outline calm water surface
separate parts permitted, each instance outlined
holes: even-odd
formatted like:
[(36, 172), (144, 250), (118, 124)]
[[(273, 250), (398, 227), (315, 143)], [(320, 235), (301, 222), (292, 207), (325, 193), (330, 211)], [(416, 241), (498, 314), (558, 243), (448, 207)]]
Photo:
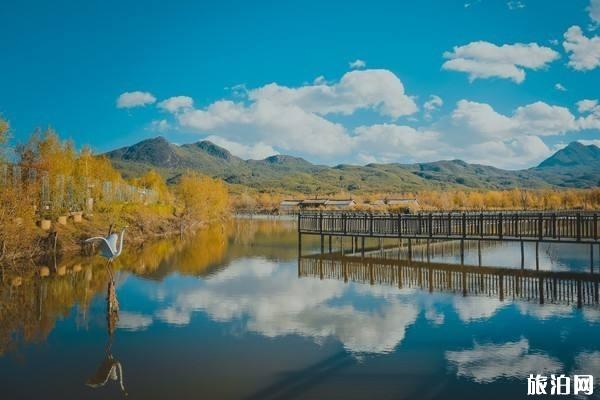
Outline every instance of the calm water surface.
[[(107, 329), (106, 308), (107, 275), (102, 259), (68, 259), (58, 263), (58, 271), (43, 279), (27, 273), (5, 272), (0, 289), (0, 399), (113, 399), (126, 396), (138, 399), (504, 399), (527, 398), (527, 376), (531, 373), (593, 374), (600, 382), (600, 311), (589, 291), (580, 308), (571, 300), (552, 302), (547, 296), (543, 305), (535, 295), (513, 297), (509, 283), (503, 283), (501, 296), (496, 281), (462, 284), (452, 264), (461, 263), (455, 245), (437, 246), (428, 263), (423, 248), (416, 245), (411, 270), (397, 251), (372, 252), (364, 262), (353, 256), (350, 262), (335, 259), (298, 258), (294, 223), (266, 221), (238, 221), (226, 226), (214, 227), (188, 239), (157, 242), (123, 255), (115, 266), (120, 313), (113, 333)], [(540, 271), (571, 271), (590, 277), (589, 246), (542, 244), (538, 263)], [(481, 271), (490, 266), (521, 270), (519, 244), (483, 244)], [(533, 245), (526, 245), (525, 269), (536, 269)], [(478, 247), (469, 247), (464, 264), (479, 265)], [(317, 250), (317, 241), (302, 241), (305, 255)], [(596, 274), (599, 256), (595, 248)], [(385, 265), (375, 262), (386, 258)]]

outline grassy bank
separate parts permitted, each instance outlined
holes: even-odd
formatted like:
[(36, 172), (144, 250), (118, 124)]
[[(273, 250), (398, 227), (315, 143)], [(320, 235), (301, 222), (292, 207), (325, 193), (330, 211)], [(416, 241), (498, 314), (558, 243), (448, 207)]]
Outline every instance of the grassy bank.
[[(223, 220), (229, 213), (228, 189), (223, 182), (192, 172), (184, 172), (175, 184), (168, 186), (162, 176), (151, 169), (136, 179), (125, 180), (106, 158), (94, 155), (88, 147), (77, 151), (71, 142), (61, 140), (51, 129), (34, 133), (27, 142), (16, 147), (16, 160), (0, 160), (0, 264), (14, 264), (19, 260), (85, 250), (83, 243), (87, 237), (105, 235), (111, 225), (117, 231), (127, 226), (127, 243), (139, 243), (148, 239), (197, 229), (210, 223)], [(8, 124), (0, 124), (0, 151), (8, 132)]]

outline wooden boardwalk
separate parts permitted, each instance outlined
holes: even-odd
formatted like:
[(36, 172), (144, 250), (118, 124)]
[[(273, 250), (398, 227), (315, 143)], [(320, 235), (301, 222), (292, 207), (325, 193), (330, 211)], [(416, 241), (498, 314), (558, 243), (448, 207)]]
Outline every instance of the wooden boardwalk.
[(298, 235), (306, 234), (338, 236), (410, 239), (485, 240), (587, 243), (600, 243), (600, 212), (495, 212), (392, 214), (382, 214), (329, 212), (325, 213), (313, 212), (306, 212), (298, 215)]
[(314, 255), (299, 258), (298, 273), (299, 277), (310, 277), (322, 279), (334, 279), (361, 283), (394, 286), (401, 288), (416, 288), (432, 292), (437, 291), (454, 293), (464, 296), (484, 296), (497, 298), (501, 301), (513, 299), (521, 301), (569, 305), (598, 307), (600, 275), (580, 272), (561, 272), (529, 270), (496, 267), (474, 266), (372, 258), (342, 257), (335, 255)]

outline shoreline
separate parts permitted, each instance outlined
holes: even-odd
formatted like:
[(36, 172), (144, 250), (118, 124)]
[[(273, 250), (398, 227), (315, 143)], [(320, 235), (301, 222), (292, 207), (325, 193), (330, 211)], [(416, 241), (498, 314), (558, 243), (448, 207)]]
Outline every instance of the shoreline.
[[(44, 231), (37, 226), (34, 238), (23, 246), (22, 250), (0, 260), (0, 269), (29, 268), (54, 257), (60, 259), (66, 256), (77, 256), (92, 257), (96, 252), (91, 245), (84, 243), (85, 239), (95, 236), (105, 236), (110, 225), (102, 220), (102, 216), (96, 215), (91, 218), (87, 218), (77, 224), (70, 221), (67, 225), (60, 225), (56, 223), (52, 230)], [(171, 237), (185, 233), (194, 232), (204, 229), (214, 223), (219, 223), (225, 220), (217, 220), (209, 222), (193, 222), (182, 229), (180, 220), (172, 217), (161, 218), (159, 217), (143, 220), (131, 215), (125, 215), (122, 223), (116, 224), (115, 232), (120, 231), (124, 225), (128, 227), (125, 233), (125, 241), (129, 246), (142, 247), (146, 242)]]

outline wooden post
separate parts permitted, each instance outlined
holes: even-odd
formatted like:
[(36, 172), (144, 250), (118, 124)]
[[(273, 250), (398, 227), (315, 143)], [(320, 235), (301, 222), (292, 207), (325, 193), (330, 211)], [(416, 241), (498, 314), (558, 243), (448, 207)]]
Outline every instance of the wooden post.
[(535, 248), (536, 266), (536, 270), (539, 270), (539, 243), (540, 242), (536, 241)]
[(344, 278), (344, 282), (347, 283), (348, 283), (348, 269), (347, 262), (343, 260), (345, 260), (344, 258), (342, 261), (342, 265)]
[(411, 238), (408, 238), (408, 257), (409, 261), (412, 261), (412, 242)]
[(319, 214), (319, 231), (322, 237), (323, 229), (323, 214), (321, 211)]
[(464, 239), (461, 239), (460, 244), (460, 251), (461, 261), (461, 265), (464, 265), (464, 243), (465, 243)]
[(524, 269), (524, 243), (521, 239), (520, 243), (521, 257), (521, 269)]
[(539, 213), (538, 220), (538, 236), (539, 240), (542, 240), (544, 235), (543, 234), (543, 214), (541, 213)]
[(577, 308), (582, 308), (582, 284), (581, 280), (577, 280)]
[(581, 217), (581, 213), (579, 212), (577, 212), (576, 217), (576, 240), (579, 241), (581, 240)]
[(433, 217), (431, 211), (428, 216), (428, 223), (429, 237), (432, 237), (433, 235)]
[(324, 235), (322, 234), (320, 234), (320, 249), (322, 255), (324, 252)]
[(592, 244), (590, 244), (590, 273), (594, 274), (593, 273), (594, 267), (594, 253), (593, 249), (594, 245)]
[(365, 253), (365, 238), (363, 235), (361, 238), (361, 257), (363, 257), (364, 259)]
[(479, 240), (478, 243), (478, 264), (481, 268), (482, 262), (481, 243), (481, 240)]
[(544, 304), (544, 281), (543, 277), (540, 276), (538, 280), (539, 284), (539, 296), (540, 304)]
[(466, 236), (466, 215), (463, 211), (462, 216), (462, 237), (465, 238)]
[(483, 212), (480, 213), (479, 224), (479, 232), (481, 237), (485, 236), (484, 235), (483, 226), (484, 226), (483, 219), (484, 219)]
[(302, 243), (301, 224), (301, 216), (299, 213), (298, 215), (297, 229), (298, 233), (298, 257), (300, 258), (302, 254)]
[(402, 214), (400, 213), (398, 213), (398, 237), (401, 238), (402, 238)]
[(332, 235), (329, 235), (328, 240), (328, 249), (329, 253), (332, 253)]
[(503, 213), (499, 213), (498, 218), (498, 235), (501, 240), (503, 237)]

